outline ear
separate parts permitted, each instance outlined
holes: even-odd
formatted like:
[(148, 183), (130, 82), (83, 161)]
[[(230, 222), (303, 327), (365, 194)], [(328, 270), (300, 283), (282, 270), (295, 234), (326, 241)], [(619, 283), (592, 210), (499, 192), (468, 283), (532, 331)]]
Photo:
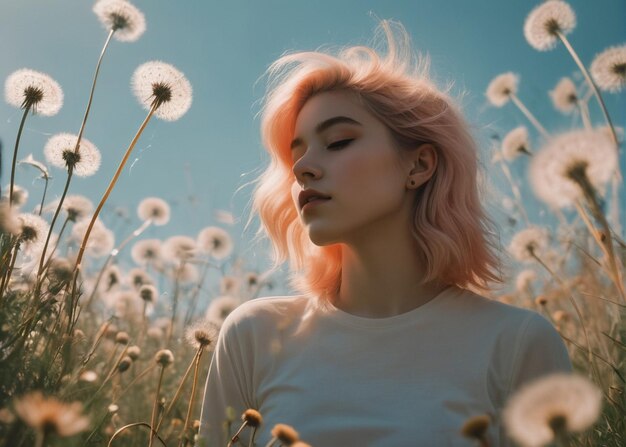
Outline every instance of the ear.
[(437, 166), (438, 160), (437, 152), (434, 146), (430, 143), (426, 143), (421, 145), (412, 153), (411, 162), (412, 169), (409, 173), (407, 180), (407, 185), (412, 188), (416, 188), (420, 186), (430, 179), (434, 173)]

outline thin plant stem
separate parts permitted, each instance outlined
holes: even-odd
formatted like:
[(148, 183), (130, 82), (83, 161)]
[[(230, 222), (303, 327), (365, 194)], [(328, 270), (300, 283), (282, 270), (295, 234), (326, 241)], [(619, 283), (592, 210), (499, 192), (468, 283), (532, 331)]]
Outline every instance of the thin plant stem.
[(39, 209), (38, 215), (41, 216), (43, 209), (49, 181), (49, 177), (46, 175), (44, 175), (45, 184), (41, 202)]
[(12, 163), (10, 184), (9, 203), (9, 207), (12, 207), (13, 202), (14, 182), (16, 161), (19, 145), (20, 140), (26, 118), (32, 106), (28, 105), (24, 107), (24, 112), (21, 120), (16, 139)]
[[(165, 368), (165, 366), (161, 365), (159, 376), (153, 407), (152, 411), (150, 427), (154, 427), (156, 423), (157, 415), (157, 411), (161, 386)], [(148, 447), (152, 447), (154, 435), (158, 435), (158, 430), (152, 430), (149, 439), (149, 443)]]
[(228, 444), (227, 447), (232, 447), (236, 441), (237, 442), (239, 440), (239, 436), (244, 429), (244, 428), (248, 426), (247, 421), (244, 421), (235, 434), (233, 435)]
[(14, 247), (10, 262), (9, 267), (0, 287), (0, 301), (4, 297), (4, 293), (7, 286), (10, 281), (18, 253), (20, 244), (19, 240)]
[(185, 420), (183, 427), (182, 433), (179, 444), (179, 447), (181, 446), (185, 437), (187, 429), (188, 428), (195, 401), (195, 397), (198, 378), (200, 362), (202, 355), (204, 351), (204, 346), (200, 346), (198, 349), (198, 352), (195, 358), (194, 375), (193, 379), (190, 399)]
[(511, 94), (510, 97), (513, 102), (540, 133), (547, 140), (550, 136), (546, 130), (539, 122), (536, 118), (526, 107), (522, 102), (515, 94)]
[(163, 446), (167, 447), (164, 441), (158, 434), (155, 430), (152, 429), (152, 426), (144, 422), (134, 423), (128, 424), (122, 427), (115, 432), (112, 436), (107, 445), (107, 447), (111, 447), (114, 439), (123, 432), (129, 428), (137, 426), (144, 426), (148, 428), (151, 432), (150, 439), (150, 445), (151, 447), (153, 437), (157, 437)]
[(521, 196), (518, 185), (515, 182), (512, 176), (507, 164), (502, 160), (499, 164), (511, 186), (512, 191), (515, 197), (517, 206), (521, 213), (524, 220), (528, 226), (530, 226), (530, 222), (526, 212), (523, 206), (523, 202), (522, 201)]
[(582, 121), (585, 128), (585, 129), (590, 130), (592, 129), (591, 121), (590, 120), (588, 107), (586, 103), (579, 100), (577, 100), (576, 103), (579, 109), (581, 116)]

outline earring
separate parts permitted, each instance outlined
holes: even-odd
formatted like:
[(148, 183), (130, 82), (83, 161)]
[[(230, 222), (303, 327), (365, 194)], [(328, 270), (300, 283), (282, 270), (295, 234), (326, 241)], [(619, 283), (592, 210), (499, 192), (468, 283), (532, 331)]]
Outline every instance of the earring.
[(414, 186), (415, 185), (415, 181), (413, 180), (410, 181), (411, 186)]

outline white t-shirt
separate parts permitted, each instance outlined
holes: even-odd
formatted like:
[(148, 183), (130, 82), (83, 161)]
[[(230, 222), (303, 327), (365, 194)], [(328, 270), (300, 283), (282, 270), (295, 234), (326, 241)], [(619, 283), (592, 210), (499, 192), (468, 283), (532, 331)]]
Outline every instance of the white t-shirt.
[[(463, 437), (458, 431), (470, 416), (489, 413), (494, 421), (488, 433), (491, 447), (509, 446), (499, 414), (509, 396), (523, 383), (548, 373), (573, 371), (567, 349), (552, 324), (538, 313), (492, 300), (451, 285), (430, 301), (406, 313), (386, 318), (364, 318), (347, 313), (331, 305), (324, 309), (317, 300), (303, 296), (258, 298), (245, 303), (233, 311), (224, 322), (208, 374), (201, 417), (200, 446), (224, 447), (241, 424), (239, 417), (247, 407), (257, 409), (263, 417), (263, 424), (256, 433), (255, 445), (264, 446), (271, 437), (270, 430), (278, 423), (290, 424), (304, 441), (315, 447), (354, 446), (388, 447), (393, 446), (476, 446), (475, 442)], [(224, 426), (227, 406), (234, 408), (236, 416), (227, 439)], [(246, 427), (239, 438), (247, 447), (251, 429)]]

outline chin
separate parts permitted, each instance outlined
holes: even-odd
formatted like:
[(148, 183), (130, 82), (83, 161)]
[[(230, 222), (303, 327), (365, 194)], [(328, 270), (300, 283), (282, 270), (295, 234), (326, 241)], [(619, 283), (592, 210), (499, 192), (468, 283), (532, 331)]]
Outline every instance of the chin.
[(308, 234), (311, 241), (314, 245), (321, 246), (326, 246), (334, 244), (341, 242), (341, 239), (336, 231), (331, 231), (322, 229), (318, 229), (309, 227)]

